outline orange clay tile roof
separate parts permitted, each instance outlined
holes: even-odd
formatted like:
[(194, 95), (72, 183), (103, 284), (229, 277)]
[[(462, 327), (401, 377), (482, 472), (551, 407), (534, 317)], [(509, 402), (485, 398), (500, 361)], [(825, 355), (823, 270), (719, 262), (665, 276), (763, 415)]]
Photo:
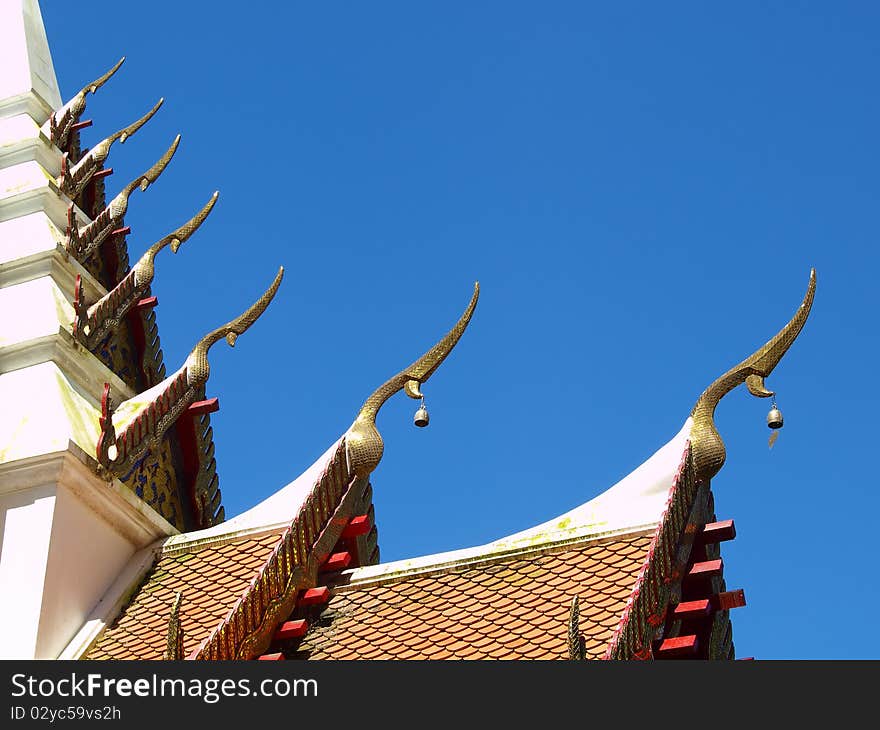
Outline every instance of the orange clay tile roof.
[(587, 659), (601, 658), (617, 626), (651, 542), (650, 532), (613, 537), (554, 548), (550, 547), (437, 571), (385, 577), (378, 582), (336, 586), (331, 600), (298, 647), (296, 658), (318, 659), (568, 659), (568, 623), (571, 600), (577, 594), (580, 602), (580, 630), (584, 638)]
[(256, 575), (279, 541), (281, 534), (279, 530), (266, 534), (246, 537), (208, 546), (195, 546), (185, 551), (173, 551), (160, 555), (130, 603), (87, 653), (87, 659), (162, 659), (166, 646), (168, 621), (176, 592), (182, 591), (180, 618), (183, 635), (184, 656), (188, 655), (220, 622)]

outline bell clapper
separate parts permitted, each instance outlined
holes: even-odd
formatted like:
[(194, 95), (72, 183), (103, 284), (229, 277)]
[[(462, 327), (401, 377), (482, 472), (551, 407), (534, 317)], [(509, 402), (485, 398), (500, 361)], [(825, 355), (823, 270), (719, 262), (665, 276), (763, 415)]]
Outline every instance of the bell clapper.
[(418, 427), (426, 427), (429, 422), (429, 415), (424, 403), (424, 398), (422, 398), (420, 406), (414, 416), (414, 425)]

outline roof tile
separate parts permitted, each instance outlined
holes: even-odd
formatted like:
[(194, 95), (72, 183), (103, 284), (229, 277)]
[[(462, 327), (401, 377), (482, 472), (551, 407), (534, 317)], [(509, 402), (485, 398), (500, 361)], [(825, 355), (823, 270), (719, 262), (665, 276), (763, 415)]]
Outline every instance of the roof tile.
[(575, 594), (580, 598), (580, 625), (588, 658), (600, 658), (613, 633), (647, 552), (650, 534), (624, 536), (575, 545), (563, 551), (502, 556), (494, 562), (450, 568), (437, 575), (423, 574), (392, 576), (381, 584), (351, 585), (339, 588), (325, 608), (334, 615), (328, 631), (310, 631), (299, 646), (312, 659), (509, 659), (516, 658), (555, 659), (568, 657), (567, 639), (569, 603)]
[(196, 548), (188, 552), (161, 555), (128, 605), (88, 652), (88, 659), (161, 659), (165, 649), (167, 621), (176, 592), (180, 591), (183, 595), (180, 611), (181, 626), (183, 630), (185, 655), (193, 651), (226, 615), (280, 539), (281, 531), (256, 536), (241, 538), (221, 545)]

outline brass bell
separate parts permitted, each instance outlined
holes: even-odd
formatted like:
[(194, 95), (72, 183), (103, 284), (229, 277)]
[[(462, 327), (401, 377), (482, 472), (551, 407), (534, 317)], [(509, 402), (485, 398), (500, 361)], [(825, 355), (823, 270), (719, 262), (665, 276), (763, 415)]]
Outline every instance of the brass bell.
[(774, 402), (767, 416), (767, 424), (769, 428), (774, 429), (782, 428), (783, 424), (783, 417), (781, 411), (779, 410)]
[(426, 427), (429, 422), (429, 415), (427, 410), (425, 407), (423, 400), (421, 404), (414, 416), (414, 425), (418, 427)]

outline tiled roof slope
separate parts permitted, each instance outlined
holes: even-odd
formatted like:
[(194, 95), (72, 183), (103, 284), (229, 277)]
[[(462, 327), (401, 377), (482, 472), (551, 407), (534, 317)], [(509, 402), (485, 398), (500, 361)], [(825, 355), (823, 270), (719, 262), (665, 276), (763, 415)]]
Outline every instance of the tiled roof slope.
[(180, 619), (183, 632), (184, 656), (192, 651), (220, 622), (257, 575), (283, 534), (280, 529), (266, 534), (246, 537), (204, 547), (161, 555), (131, 602), (89, 651), (87, 659), (162, 659), (166, 648), (168, 621), (176, 592), (182, 592)]
[(652, 539), (650, 531), (529, 550), (438, 571), (388, 577), (378, 582), (335, 586), (332, 599), (291, 657), (320, 659), (568, 659), (568, 611), (574, 595), (580, 598), (580, 629), (584, 639), (586, 658), (601, 658), (619, 622)]

